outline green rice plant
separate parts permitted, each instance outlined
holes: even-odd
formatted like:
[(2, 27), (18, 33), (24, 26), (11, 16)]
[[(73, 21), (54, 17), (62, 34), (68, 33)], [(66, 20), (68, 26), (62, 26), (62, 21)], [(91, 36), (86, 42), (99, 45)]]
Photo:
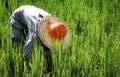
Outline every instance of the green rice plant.
[(36, 50), (32, 53), (34, 53), (32, 57), (32, 61), (31, 68), (32, 70), (31, 71), (32, 77), (38, 77), (38, 76), (42, 77), (43, 75), (44, 70), (43, 72), (44, 68), (44, 53), (42, 47), (40, 46), (36, 43), (35, 46), (34, 50)]
[(69, 26), (72, 36), (72, 41), (70, 49), (69, 49), (65, 52), (61, 52), (61, 48), (59, 45), (56, 50), (51, 53), (53, 61), (53, 69), (52, 73), (51, 73), (53, 77), (119, 77), (120, 70), (119, 65), (120, 67), (120, 59), (119, 61), (120, 55), (120, 24), (120, 12), (119, 14), (120, 9), (120, 5), (119, 0), (105, 0), (107, 1), (101, 0), (49, 0), (51, 1), (45, 0), (1, 0), (0, 3), (0, 11), (1, 9), (0, 16), (1, 16), (0, 21), (0, 73), (0, 77), (27, 77), (25, 76), (34, 77), (42, 77), (46, 76), (46, 75), (45, 71), (47, 67), (45, 64), (44, 51), (42, 46), (35, 43), (34, 50), (32, 54), (31, 64), (30, 62), (31, 71), (29, 71), (25, 65), (25, 64), (22, 59), (23, 56), (22, 45), (21, 45), (16, 48), (12, 48), (12, 44), (11, 39), (9, 18), (14, 10), (18, 7), (22, 5), (34, 5), (47, 11), (53, 15), (54, 15), (65, 21), (68, 26)]

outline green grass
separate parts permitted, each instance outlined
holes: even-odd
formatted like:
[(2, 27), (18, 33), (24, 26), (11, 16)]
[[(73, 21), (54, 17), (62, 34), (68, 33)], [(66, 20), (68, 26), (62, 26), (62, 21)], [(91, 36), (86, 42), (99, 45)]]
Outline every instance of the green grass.
[[(13, 49), (11, 45), (11, 39), (9, 18), (13, 11), (19, 6), (28, 4), (30, 5), (34, 5), (47, 11), (53, 15), (54, 15), (64, 20), (69, 27), (72, 35), (72, 39), (71, 48), (66, 51), (68, 52), (62, 53), (60, 52), (61, 48), (58, 48), (57, 52), (52, 52), (53, 63), (54, 65), (54, 69), (52, 73), (53, 77), (119, 77), (120, 75), (120, 4), (119, 0), (67, 0), (1, 0), (0, 3), (0, 56), (0, 77), (28, 77), (26, 76), (35, 77), (43, 77), (46, 67), (44, 63), (44, 52), (42, 46), (41, 46), (36, 43), (35, 42), (35, 47), (33, 53), (32, 62), (31, 66), (32, 68), (30, 73), (26, 68), (25, 66), (25, 69), (21, 68), (25, 65), (22, 62), (22, 48), (21, 44), (18, 48), (14, 49)], [(4, 7), (7, 6), (5, 2), (6, 1), (8, 1), (8, 7)], [(3, 3), (2, 5), (2, 1), (5, 1)]]

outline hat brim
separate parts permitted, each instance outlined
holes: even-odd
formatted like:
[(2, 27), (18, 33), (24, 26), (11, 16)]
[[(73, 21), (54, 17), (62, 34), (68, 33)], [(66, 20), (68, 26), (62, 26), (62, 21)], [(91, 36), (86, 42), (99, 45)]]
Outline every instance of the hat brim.
[(55, 49), (55, 44), (53, 40), (51, 39), (46, 30), (47, 21), (48, 22), (50, 21), (56, 23), (61, 23), (65, 24), (67, 28), (67, 32), (64, 38), (63, 37), (62, 48), (63, 51), (69, 48), (71, 43), (71, 34), (67, 25), (60, 19), (54, 16), (45, 16), (47, 17), (43, 17), (43, 19), (39, 22), (38, 27), (38, 33), (39, 37), (44, 45), (50, 49), (53, 50)]

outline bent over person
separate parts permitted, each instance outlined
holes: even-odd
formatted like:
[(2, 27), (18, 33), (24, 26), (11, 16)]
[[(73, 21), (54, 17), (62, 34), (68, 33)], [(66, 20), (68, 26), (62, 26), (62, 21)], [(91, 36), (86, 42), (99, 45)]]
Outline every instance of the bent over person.
[[(25, 38), (25, 41), (23, 50), (23, 56), (24, 60), (29, 62), (32, 56), (32, 53), (34, 45), (34, 41), (38, 39), (40, 40), (45, 51), (43, 51), (47, 54), (51, 51), (49, 50), (54, 50), (55, 48), (55, 42), (56, 40), (61, 41), (63, 41), (62, 48), (62, 50), (65, 50), (70, 47), (71, 37), (71, 35), (68, 27), (63, 21), (58, 18), (54, 16), (53, 16), (45, 11), (41, 9), (34, 6), (27, 5), (23, 5), (25, 6), (22, 6), (16, 9), (13, 13), (10, 18), (11, 29), (12, 37), (12, 42), (13, 46), (20, 43), (22, 41), (24, 41), (22, 38), (23, 37)], [(47, 55), (45, 56), (50, 56), (48, 55)]]

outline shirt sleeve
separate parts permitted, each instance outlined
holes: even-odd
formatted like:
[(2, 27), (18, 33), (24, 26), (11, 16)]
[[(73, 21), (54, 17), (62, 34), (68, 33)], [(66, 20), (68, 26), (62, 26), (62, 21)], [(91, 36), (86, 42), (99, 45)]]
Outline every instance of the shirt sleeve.
[(35, 41), (38, 37), (38, 31), (37, 33), (38, 29), (37, 31), (37, 25), (38, 25), (37, 21), (32, 18), (30, 18), (29, 20), (28, 18), (28, 22), (29, 24), (27, 25), (33, 25), (35, 26), (30, 26), (29, 31), (29, 32), (26, 39), (25, 44), (23, 51), (23, 55), (24, 59), (29, 60), (30, 60), (32, 56), (32, 52), (34, 48), (34, 43)]
[(23, 53), (24, 59), (29, 60), (31, 58), (33, 49), (34, 47), (34, 42), (36, 38), (32, 36), (34, 35), (33, 34), (30, 30), (29, 32), (26, 39), (25, 45), (23, 51)]

